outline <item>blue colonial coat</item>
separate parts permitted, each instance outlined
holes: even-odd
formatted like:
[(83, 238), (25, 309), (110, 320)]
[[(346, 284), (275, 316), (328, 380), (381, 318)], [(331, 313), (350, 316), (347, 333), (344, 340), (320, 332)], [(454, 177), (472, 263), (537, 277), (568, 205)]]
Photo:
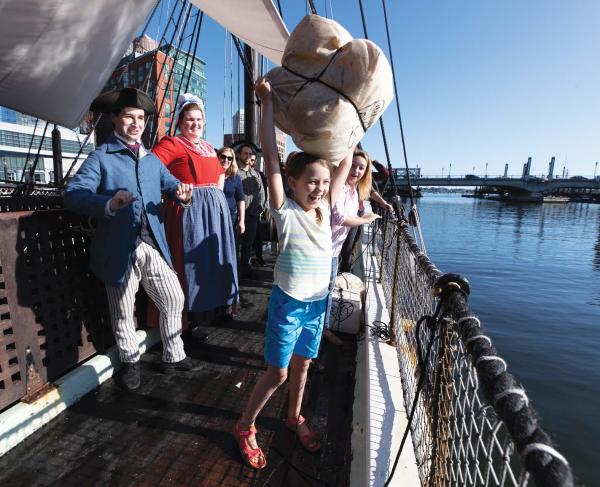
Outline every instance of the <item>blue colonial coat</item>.
[[(91, 244), (90, 254), (92, 270), (104, 283), (115, 286), (121, 284), (135, 248), (135, 243), (140, 231), (142, 208), (146, 211), (149, 226), (163, 256), (168, 264), (172, 267), (171, 259), (165, 234), (161, 209), (161, 192), (174, 200), (176, 189), (180, 181), (175, 178), (155, 155), (149, 152), (139, 160), (132, 154), (118, 138), (112, 135), (105, 144), (100, 146), (90, 154), (66, 189), (64, 196), (65, 209), (97, 218), (97, 228)], [(105, 212), (106, 204), (119, 189), (131, 192), (137, 199), (130, 205), (117, 211), (114, 216), (106, 216)]]

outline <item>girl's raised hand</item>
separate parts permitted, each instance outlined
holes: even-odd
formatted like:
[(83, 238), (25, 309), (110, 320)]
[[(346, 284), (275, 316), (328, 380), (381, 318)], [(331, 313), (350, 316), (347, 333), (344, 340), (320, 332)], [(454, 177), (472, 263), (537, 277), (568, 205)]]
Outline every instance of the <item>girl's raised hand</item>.
[(255, 83), (254, 89), (259, 98), (264, 101), (272, 96), (272, 92), (270, 82), (264, 77), (259, 77)]

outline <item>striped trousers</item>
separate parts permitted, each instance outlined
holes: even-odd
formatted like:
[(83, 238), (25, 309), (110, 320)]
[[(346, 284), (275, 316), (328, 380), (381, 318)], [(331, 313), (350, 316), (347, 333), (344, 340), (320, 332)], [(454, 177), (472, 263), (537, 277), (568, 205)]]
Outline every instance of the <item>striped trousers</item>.
[(143, 241), (133, 252), (131, 261), (125, 275), (124, 282), (119, 286), (106, 285), (112, 327), (118, 349), (121, 362), (125, 363), (136, 362), (140, 359), (140, 352), (134, 324), (134, 310), (135, 296), (139, 288), (140, 282), (148, 295), (156, 305), (160, 314), (159, 326), (163, 345), (163, 352), (162, 361), (167, 362), (178, 362), (186, 357), (181, 336), (181, 317), (185, 299), (177, 276), (173, 269), (166, 263), (160, 252)]

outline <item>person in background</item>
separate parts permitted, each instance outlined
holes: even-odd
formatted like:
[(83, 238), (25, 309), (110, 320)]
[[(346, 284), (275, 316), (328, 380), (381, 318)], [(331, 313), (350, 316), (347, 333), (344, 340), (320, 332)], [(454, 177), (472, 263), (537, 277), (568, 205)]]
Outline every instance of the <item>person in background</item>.
[[(245, 205), (242, 181), (238, 174), (238, 167), (236, 162), (235, 153), (230, 147), (223, 147), (216, 152), (222, 167), (225, 172), (224, 193), (229, 207), (232, 223), (234, 227), (236, 242), (236, 257), (240, 237), (245, 231)], [(233, 302), (230, 310), (227, 310), (227, 317), (231, 319), (236, 319), (237, 315), (237, 302)]]
[(159, 310), (159, 323), (163, 347), (162, 362), (163, 373), (175, 370), (192, 370), (192, 361), (185, 354), (181, 333), (181, 319), (184, 302), (184, 295), (171, 261), (164, 228), (159, 215), (161, 210), (161, 192), (173, 200), (171, 205), (180, 209), (191, 204), (192, 186), (177, 179), (169, 173), (157, 157), (146, 150), (141, 142), (147, 116), (156, 112), (154, 104), (146, 94), (133, 88), (126, 88), (102, 94), (92, 102), (91, 111), (110, 114), (115, 133), (90, 154), (65, 190), (64, 198), (65, 208), (75, 212), (96, 217), (99, 222), (92, 240), (90, 252), (92, 272), (106, 285), (112, 327), (123, 368), (116, 375), (117, 383), (126, 390), (134, 390), (140, 387), (141, 379), (139, 363), (140, 353), (134, 322), (135, 296), (140, 283)]
[(270, 298), (265, 336), (265, 360), (267, 368), (253, 388), (244, 411), (235, 426), (234, 433), (244, 460), (251, 468), (260, 469), (266, 467), (266, 457), (256, 441), (256, 418), (274, 392), (286, 379), (290, 370), (289, 397), (286, 427), (295, 432), (301, 445), (310, 453), (320, 450), (321, 442), (317, 433), (309, 427), (307, 420), (300, 414), (308, 368), (312, 358), (316, 357), (322, 332), (332, 253), (329, 197), (336, 202), (351, 165), (351, 152), (340, 164), (333, 177), (331, 163), (302, 152), (294, 154), (286, 163), (286, 175), (293, 194), (292, 199), (285, 195), (275, 139), (273, 105), (270, 83), (263, 77), (256, 84), (255, 89), (262, 102), (262, 114), (260, 133), (269, 190), (270, 210), (278, 229), (280, 251), (274, 268), (274, 282)]
[[(265, 208), (261, 215), (260, 215), (258, 228), (254, 242), (253, 247), (255, 255), (255, 263), (259, 266), (264, 266), (265, 264), (263, 257), (263, 234), (261, 230), (261, 223), (269, 224), (268, 210)], [(268, 197), (267, 183), (265, 174), (256, 168), (256, 155), (253, 155), (249, 161), (250, 166), (258, 173), (261, 178), (262, 183), (265, 190), (265, 201)]]
[(331, 265), (331, 273), (324, 324), (323, 337), (332, 344), (340, 345), (341, 341), (330, 329), (331, 312), (333, 298), (332, 294), (338, 272), (339, 254), (351, 228), (360, 227), (365, 224), (369, 224), (380, 216), (373, 213), (362, 216), (358, 216), (361, 200), (360, 195), (368, 195), (372, 187), (371, 160), (369, 155), (363, 150), (356, 150), (353, 155), (351, 168), (338, 199), (334, 204), (332, 210), (332, 241), (333, 255)]
[(250, 162), (256, 156), (251, 146), (246, 143), (239, 148), (239, 174), (242, 181), (244, 190), (246, 207), (245, 212), (245, 232), (242, 236), (241, 241), (241, 247), (240, 268), (242, 276), (248, 278), (252, 277), (251, 254), (258, 229), (260, 217), (265, 208), (266, 196), (266, 191), (263, 185), (260, 175), (251, 167)]
[[(362, 239), (362, 226), (350, 228), (339, 254), (338, 267), (338, 272), (351, 272), (357, 252)], [(371, 188), (359, 188), (359, 193), (369, 192), (369, 198), (359, 198), (359, 208), (358, 215), (362, 216), (364, 212), (364, 201), (370, 198), (371, 200), (376, 202), (385, 212), (389, 211), (393, 211), (393, 207), (383, 198), (379, 192), (377, 183), (373, 177)], [(371, 164), (378, 169), (377, 174), (381, 175), (376, 179), (381, 183), (383, 183), (384, 187), (389, 177), (389, 172), (382, 164), (374, 159)]]
[[(165, 228), (174, 263), (186, 295), (186, 311), (193, 313), (192, 322), (196, 324), (203, 318), (221, 312), (238, 300), (238, 283), (234, 232), (229, 209), (223, 192), (225, 175), (213, 146), (202, 139), (205, 122), (205, 113), (202, 100), (193, 94), (179, 95), (177, 103), (177, 126), (180, 133), (174, 137), (165, 137), (154, 147), (154, 152), (173, 175), (194, 187), (193, 205), (185, 209), (169, 204), (165, 204)], [(191, 334), (199, 340), (206, 340), (207, 336), (203, 330), (196, 327)]]

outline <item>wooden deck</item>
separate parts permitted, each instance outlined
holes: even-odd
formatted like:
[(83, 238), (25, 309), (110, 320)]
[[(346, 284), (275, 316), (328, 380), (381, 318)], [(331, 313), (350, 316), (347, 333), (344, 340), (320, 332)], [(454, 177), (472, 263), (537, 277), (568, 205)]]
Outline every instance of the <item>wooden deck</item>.
[(282, 386), (274, 395), (257, 420), (258, 439), (267, 456), (268, 467), (258, 473), (243, 465), (231, 431), (257, 378), (264, 368), (262, 353), (264, 324), (272, 276), (271, 266), (259, 270), (260, 280), (242, 282), (242, 296), (246, 301), (236, 322), (214, 324), (209, 328), (210, 340), (207, 344), (186, 343), (186, 349), (195, 366), (193, 371), (164, 375), (159, 370), (161, 355), (160, 344), (142, 356), (142, 388), (132, 393), (122, 392), (110, 379), (57, 418), (0, 458), (0, 485), (11, 486), (185, 486), (348, 486), (351, 457), (350, 443), (354, 389), (356, 344), (354, 336), (342, 336), (344, 343), (340, 348), (324, 344), (321, 361), (326, 365), (323, 373), (311, 367), (302, 411), (322, 434), (323, 448), (317, 455), (304, 452), (294, 435), (283, 426), (287, 397), (287, 385)]

